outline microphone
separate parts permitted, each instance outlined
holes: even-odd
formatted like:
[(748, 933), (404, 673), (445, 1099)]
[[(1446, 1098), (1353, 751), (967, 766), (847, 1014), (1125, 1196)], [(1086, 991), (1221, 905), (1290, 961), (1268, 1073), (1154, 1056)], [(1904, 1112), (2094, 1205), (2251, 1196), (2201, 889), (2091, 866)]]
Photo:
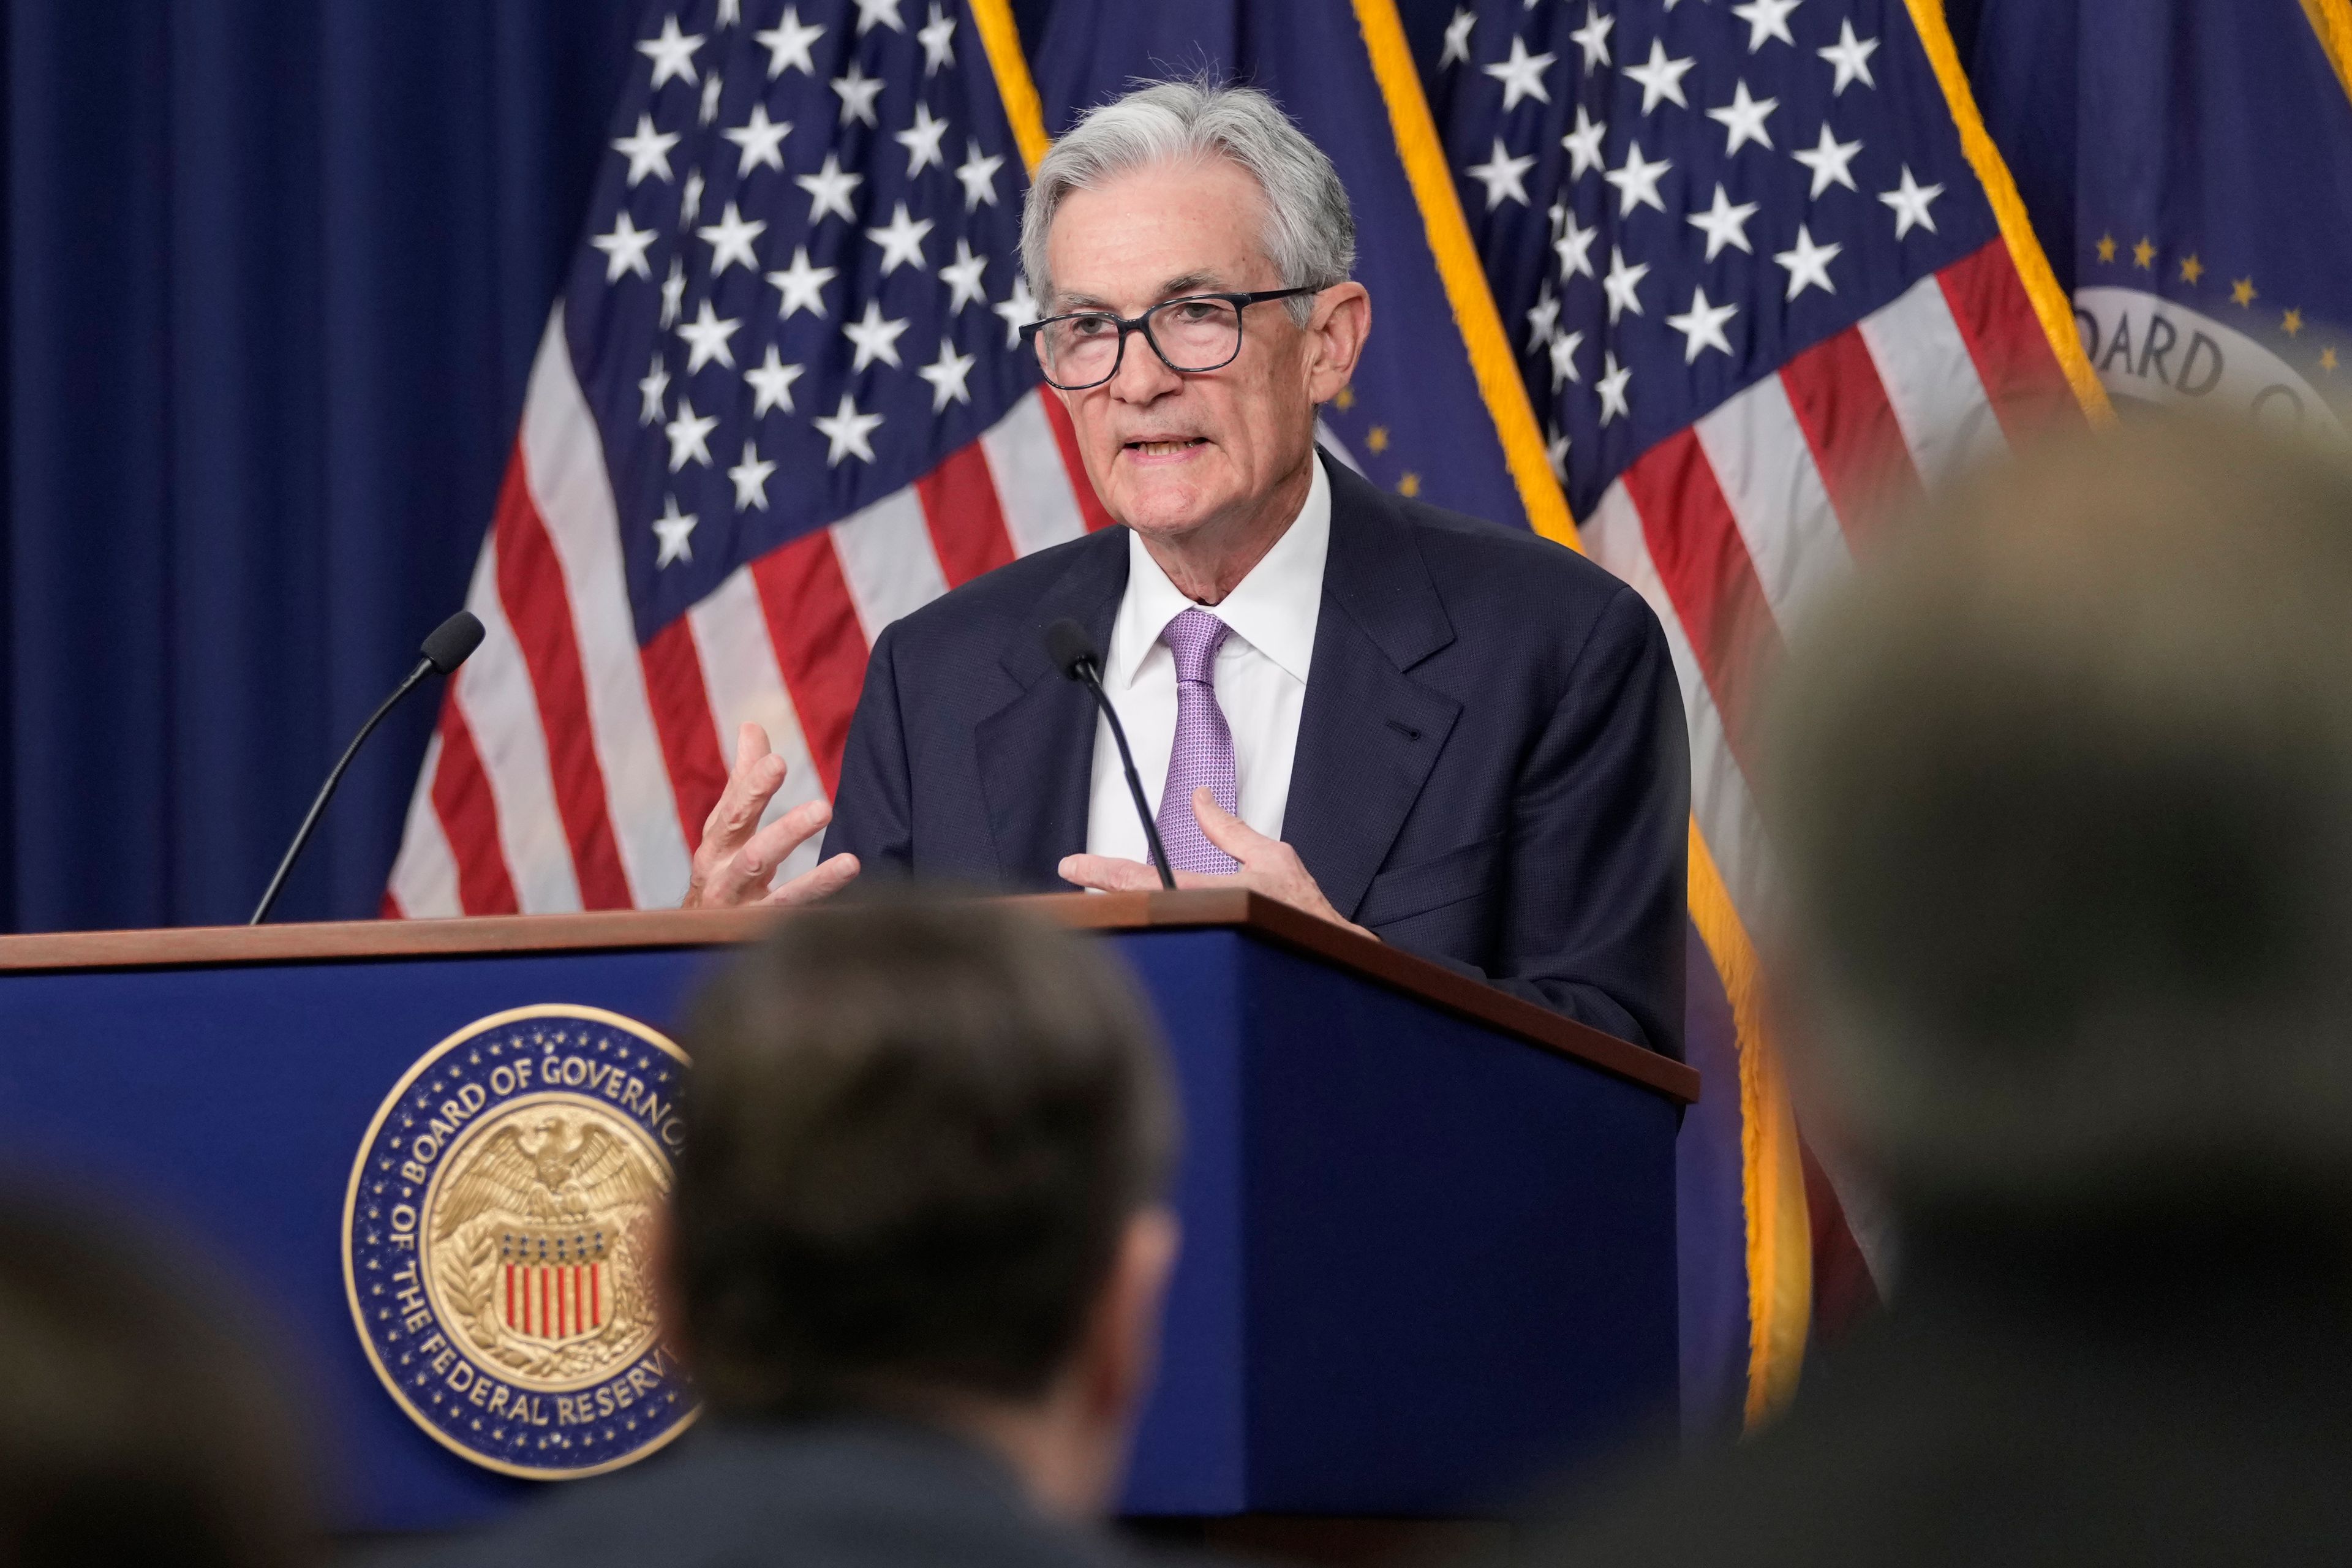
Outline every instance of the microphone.
[(461, 609), (433, 630), (421, 644), (419, 662), (359, 730), (322, 784), (247, 924), (258, 925), (266, 920), (296, 861), (310, 838), (326, 805), (362, 744), (394, 706), (430, 674), (448, 675), (457, 669), (478, 647), (485, 637), (484, 625), (471, 613)]
[(1083, 685), (1093, 696), (1108, 721), (1117, 745), (1130, 795), (1141, 823), (1151, 858), (1164, 889), (1173, 890), (1176, 886), (1152, 812), (1147, 804), (1123, 727), (1100, 683), (1101, 663), (1084, 627), (1073, 619), (1062, 618), (1050, 625), (1044, 633), (1045, 647), (1052, 661), (1065, 677)]

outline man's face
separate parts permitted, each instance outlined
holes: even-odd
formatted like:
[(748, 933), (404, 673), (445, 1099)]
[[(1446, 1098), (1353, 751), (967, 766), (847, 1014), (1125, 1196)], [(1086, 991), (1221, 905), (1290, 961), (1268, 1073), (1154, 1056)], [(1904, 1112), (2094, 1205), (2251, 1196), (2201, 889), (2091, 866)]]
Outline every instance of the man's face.
[[(1109, 513), (1148, 537), (1176, 539), (1213, 521), (1245, 515), (1307, 460), (1311, 450), (1317, 375), (1312, 333), (1296, 325), (1282, 304), (1271, 301), (1244, 310), (1240, 354), (1216, 372), (1178, 374), (1137, 334), (1129, 338), (1118, 373), (1104, 385), (1065, 395), (1090, 477)], [(1263, 246), (1265, 200), (1254, 177), (1228, 160), (1150, 165), (1066, 196), (1053, 220), (1047, 249), (1057, 313), (1098, 309), (1130, 318), (1168, 299), (1202, 292), (1250, 292), (1284, 286)]]

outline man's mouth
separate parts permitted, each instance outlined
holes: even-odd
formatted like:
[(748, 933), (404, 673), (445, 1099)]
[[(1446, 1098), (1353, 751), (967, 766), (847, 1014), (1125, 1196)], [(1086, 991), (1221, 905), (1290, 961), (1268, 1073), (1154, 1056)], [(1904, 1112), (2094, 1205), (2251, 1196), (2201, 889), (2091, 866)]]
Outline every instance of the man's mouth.
[(1153, 457), (1171, 456), (1195, 447), (1205, 444), (1203, 437), (1153, 440), (1134, 440), (1124, 443), (1124, 448), (1139, 456)]

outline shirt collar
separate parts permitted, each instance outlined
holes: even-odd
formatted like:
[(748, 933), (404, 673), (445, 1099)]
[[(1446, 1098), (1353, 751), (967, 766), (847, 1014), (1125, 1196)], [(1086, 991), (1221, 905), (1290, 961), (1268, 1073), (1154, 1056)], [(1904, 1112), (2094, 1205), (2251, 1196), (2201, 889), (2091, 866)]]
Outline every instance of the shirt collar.
[[(1207, 608), (1241, 637), (1300, 683), (1307, 680), (1329, 543), (1331, 503), (1329, 484), (1319, 453), (1311, 459), (1310, 487), (1297, 518), (1221, 604)], [(1137, 533), (1129, 532), (1128, 584), (1108, 654), (1110, 684), (1129, 687), (1169, 622), (1194, 604), (1171, 583)]]

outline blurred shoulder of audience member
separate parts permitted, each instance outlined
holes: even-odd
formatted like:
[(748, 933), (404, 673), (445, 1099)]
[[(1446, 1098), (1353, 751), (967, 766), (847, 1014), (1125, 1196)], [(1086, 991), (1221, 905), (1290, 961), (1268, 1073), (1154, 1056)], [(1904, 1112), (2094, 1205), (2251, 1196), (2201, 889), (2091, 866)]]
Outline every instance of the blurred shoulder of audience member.
[(1819, 1368), (1780, 1423), (1738, 1447), (1638, 1482), (1569, 1526), (1523, 1537), (1523, 1561), (1766, 1563), (2352, 1560), (2352, 474), (2343, 453), (2251, 428), (2155, 416), (2034, 450), (1944, 495), (1793, 640), (1769, 731), (1762, 801), (1786, 879), (1773, 969), (1790, 996), (1783, 1029), (1801, 1119), (1891, 1196), (1904, 1242), (1890, 1313)]
[(693, 1008), (684, 1041), (694, 1064), (667, 1245), (670, 1331), (708, 1405), (703, 1424), (635, 1469), (568, 1487), (551, 1504), (459, 1549), (460, 1560), (509, 1567), (820, 1561), (842, 1568), (896, 1563), (1081, 1564), (1116, 1556), (1110, 1539), (1087, 1527), (1109, 1508), (1122, 1479), (1130, 1424), (1150, 1380), (1177, 1229), (1164, 1201), (1176, 1135), (1174, 1105), (1157, 1038), (1132, 984), (1106, 948), (1010, 907), (904, 894), (864, 896), (796, 914), (728, 963)]
[(288, 1568), (317, 1558), (312, 1486), (275, 1370), (257, 1353), (224, 1286), (188, 1260), (120, 1234), (103, 1216), (15, 1194), (0, 1199), (0, 1563), (15, 1568), (123, 1563), (164, 1568)]

